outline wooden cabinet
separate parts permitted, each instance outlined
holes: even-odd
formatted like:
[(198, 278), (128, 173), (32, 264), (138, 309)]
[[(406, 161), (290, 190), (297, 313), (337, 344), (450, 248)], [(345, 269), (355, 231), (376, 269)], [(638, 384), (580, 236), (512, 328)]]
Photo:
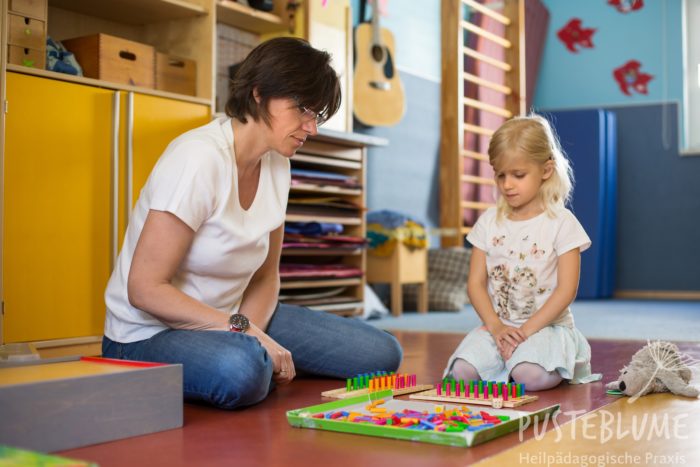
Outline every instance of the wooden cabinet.
[(4, 316), (2, 342), (38, 341), (102, 335), (104, 315), (104, 291), (118, 246), (123, 238), (129, 204), (135, 200), (153, 165), (168, 143), (178, 134), (210, 121), (210, 108), (205, 105), (54, 80), (17, 73), (7, 73), (7, 106), (4, 159), (3, 288)]

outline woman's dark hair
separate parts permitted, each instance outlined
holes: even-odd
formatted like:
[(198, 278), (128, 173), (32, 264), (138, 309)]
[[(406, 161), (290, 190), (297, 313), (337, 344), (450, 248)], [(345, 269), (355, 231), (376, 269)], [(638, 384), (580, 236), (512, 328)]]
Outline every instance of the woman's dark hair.
[[(296, 100), (297, 104), (315, 112), (326, 120), (336, 113), (340, 105), (341, 99), (340, 83), (334, 70), (330, 65), (331, 57), (327, 52), (315, 49), (305, 40), (289, 37), (279, 37), (264, 42), (253, 49), (237, 69), (229, 87), (230, 94), (225, 109), (227, 115), (246, 124), (248, 115), (256, 122), (261, 118), (269, 126), (268, 102), (270, 98), (290, 98)], [(256, 102), (253, 90), (257, 90), (260, 102)]]

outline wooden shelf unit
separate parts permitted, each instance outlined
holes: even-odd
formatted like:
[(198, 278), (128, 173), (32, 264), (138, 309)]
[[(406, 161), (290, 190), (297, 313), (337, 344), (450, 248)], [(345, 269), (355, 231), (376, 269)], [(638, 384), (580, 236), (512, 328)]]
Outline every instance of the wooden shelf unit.
[(49, 0), (49, 5), (54, 7), (72, 11), (86, 15), (127, 24), (140, 25), (146, 24), (151, 21), (167, 21), (184, 19), (207, 15), (209, 11), (205, 6), (189, 0), (56, 0)]
[[(197, 61), (197, 81), (196, 98), (209, 100), (213, 111), (216, 92), (216, 24), (221, 23), (258, 35), (285, 34), (290, 26), (286, 0), (274, 0), (274, 11), (265, 12), (231, 0), (48, 0), (47, 32), (54, 40), (60, 40), (102, 33), (150, 45), (158, 51), (175, 57)], [(51, 78), (72, 81), (72, 76), (58, 73)], [(7, 45), (3, 36), (2, 63), (6, 61)], [(114, 83), (105, 83), (105, 87), (114, 88)], [(3, 4), (9, 4), (9, 0), (4, 0)], [(31, 73), (31, 69), (27, 67), (26, 72)], [(147, 88), (138, 90), (148, 92)]]
[(275, 0), (275, 9), (271, 12), (267, 12), (255, 9), (232, 0), (216, 0), (216, 6), (217, 22), (235, 27), (242, 30), (262, 34), (268, 33), (283, 32), (288, 28), (288, 24), (283, 20), (282, 15), (286, 2)]
[[(156, 51), (180, 58), (195, 60), (197, 64), (197, 85), (195, 98), (205, 100), (213, 108), (214, 45), (215, 11), (214, 0), (47, 0), (48, 6), (47, 33), (52, 39), (61, 41), (67, 39), (102, 33), (153, 46)], [(43, 72), (52, 73), (45, 70), (19, 66), (15, 71), (39, 75)], [(76, 76), (54, 72), (49, 78), (75, 82)], [(131, 87), (132, 91), (150, 93), (153, 89)], [(103, 81), (104, 87), (116, 89), (117, 84)], [(92, 80), (87, 84), (100, 86), (99, 80)], [(180, 96), (167, 93), (171, 99)], [(3, 48), (7, 46), (3, 36)], [(186, 99), (194, 96), (181, 96)]]
[[(360, 188), (343, 188), (332, 186), (318, 186), (308, 183), (292, 186), (291, 194), (307, 193), (313, 196), (318, 194), (342, 198), (362, 207), (366, 207), (365, 182), (366, 146), (387, 144), (384, 139), (355, 134), (346, 134), (330, 131), (321, 131), (320, 135), (310, 138), (292, 159), (292, 168), (299, 168), (353, 176), (357, 177)], [(311, 289), (315, 290), (346, 286), (347, 290), (341, 295), (353, 297), (348, 303), (333, 303), (331, 297), (326, 308), (316, 300), (308, 307), (344, 315), (357, 315), (363, 311), (366, 263), (366, 252), (365, 248), (341, 249), (313, 249), (291, 248), (282, 250), (283, 261), (298, 263), (319, 263), (326, 264), (330, 261), (355, 267), (363, 270), (363, 277), (357, 278), (305, 279), (282, 281), (282, 290)], [(298, 222), (329, 222), (342, 224), (344, 228), (343, 234), (366, 238), (365, 210), (361, 209), (354, 217), (335, 217), (319, 215), (309, 215), (287, 214), (287, 221)]]

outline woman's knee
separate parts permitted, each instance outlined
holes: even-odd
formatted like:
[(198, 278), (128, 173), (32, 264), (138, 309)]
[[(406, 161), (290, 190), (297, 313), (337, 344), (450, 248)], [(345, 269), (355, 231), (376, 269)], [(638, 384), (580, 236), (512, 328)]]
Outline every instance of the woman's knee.
[(265, 399), (269, 392), (273, 368), (272, 363), (264, 349), (260, 346), (250, 346), (250, 348), (237, 347), (228, 351), (219, 352), (212, 362), (208, 381), (203, 381), (204, 394), (196, 394), (192, 390), (194, 398), (202, 399), (211, 404), (224, 409), (233, 409), (253, 405)]
[(378, 369), (386, 371), (396, 371), (399, 367), (402, 361), (403, 355), (403, 351), (401, 346), (396, 337), (389, 333), (382, 330), (379, 339), (375, 340), (374, 345), (378, 347), (376, 350), (376, 360), (374, 363), (374, 367), (371, 371), (377, 370)]

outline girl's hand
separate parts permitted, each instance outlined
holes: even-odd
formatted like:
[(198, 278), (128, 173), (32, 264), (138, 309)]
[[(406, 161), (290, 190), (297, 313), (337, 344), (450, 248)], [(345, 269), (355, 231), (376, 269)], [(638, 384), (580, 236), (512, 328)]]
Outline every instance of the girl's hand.
[(503, 360), (505, 361), (509, 360), (513, 353), (517, 347), (518, 346), (514, 347), (507, 344), (506, 344), (499, 348), (499, 352)]
[(257, 338), (265, 349), (272, 360), (273, 364), (273, 379), (275, 383), (281, 385), (289, 383), (293, 380), (296, 375), (295, 369), (291, 353), (256, 326), (251, 323), (249, 334)]
[(506, 349), (510, 349), (508, 355), (509, 357), (520, 343), (524, 342), (527, 338), (524, 332), (519, 328), (501, 323), (499, 327), (491, 331), (493, 337), (499, 350), (502, 355)]
[(499, 328), (491, 332), (499, 347), (505, 344), (515, 347), (526, 340), (528, 338), (520, 328), (503, 324), (501, 324)]

